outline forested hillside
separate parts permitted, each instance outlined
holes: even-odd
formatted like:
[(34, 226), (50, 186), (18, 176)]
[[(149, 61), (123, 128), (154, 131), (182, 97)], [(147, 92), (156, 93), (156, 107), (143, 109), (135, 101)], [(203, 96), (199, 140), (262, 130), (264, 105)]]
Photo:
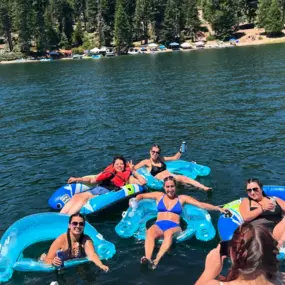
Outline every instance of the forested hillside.
[(266, 33), (275, 36), (283, 29), (284, 20), (285, 0), (158, 0), (0, 0), (0, 37), (3, 36), (10, 50), (15, 50), (23, 52), (29, 52), (32, 45), (41, 53), (48, 49), (61, 48), (69, 49), (80, 46), (84, 49), (102, 46), (115, 45), (119, 50), (130, 46), (132, 42), (140, 40), (146, 43), (149, 39), (167, 44), (171, 41), (181, 41), (187, 39), (195, 39), (196, 33), (201, 30), (202, 21), (198, 14), (202, 14), (204, 19), (210, 24), (216, 38), (223, 39), (231, 35), (240, 23), (254, 23), (259, 26), (265, 28)]

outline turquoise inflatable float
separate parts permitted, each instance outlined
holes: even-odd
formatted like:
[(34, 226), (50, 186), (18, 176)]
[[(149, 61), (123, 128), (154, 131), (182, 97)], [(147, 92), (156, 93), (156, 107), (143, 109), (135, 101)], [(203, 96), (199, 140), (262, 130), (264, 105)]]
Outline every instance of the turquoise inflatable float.
[[(63, 233), (67, 231), (69, 216), (63, 215), (56, 213), (41, 213), (25, 217), (19, 220), (9, 227), (2, 237), (0, 243), (0, 283), (8, 281), (12, 276), (14, 270), (21, 271), (42, 271), (47, 272), (57, 270), (54, 266), (46, 264), (38, 260), (24, 257), (22, 252), (29, 246), (39, 242), (53, 240)], [(105, 240), (101, 234), (87, 222), (86, 222), (84, 231), (93, 241), (96, 252), (100, 259), (110, 259), (116, 252), (114, 244), (111, 243)], [(64, 262), (64, 267), (72, 267), (89, 261), (87, 258), (81, 258), (79, 259), (73, 259)]]
[[(157, 208), (156, 201), (149, 199), (139, 200), (137, 209), (129, 207), (127, 211), (122, 214), (123, 218), (115, 228), (116, 233), (123, 238), (128, 238), (133, 236), (137, 239), (144, 240), (146, 235), (147, 225), (148, 221), (157, 217)], [(175, 240), (177, 243), (185, 241), (191, 238), (195, 235), (196, 239), (203, 241), (207, 241), (212, 240), (215, 236), (216, 232), (214, 227), (212, 223), (210, 214), (205, 210), (192, 205), (187, 204), (183, 206), (183, 212), (181, 217), (186, 224), (186, 228), (175, 237)]]
[[(166, 162), (166, 166), (168, 171), (174, 174), (178, 174), (186, 176), (190, 178), (195, 179), (199, 176), (206, 176), (210, 174), (211, 169), (207, 166), (200, 165), (194, 162), (190, 162), (182, 160), (176, 160), (174, 161), (168, 161)], [(159, 180), (154, 177), (148, 172), (147, 167), (143, 167), (139, 169), (138, 168), (138, 173), (145, 177), (145, 178), (147, 182), (146, 186), (149, 188), (156, 190), (161, 190), (163, 187), (163, 181)]]

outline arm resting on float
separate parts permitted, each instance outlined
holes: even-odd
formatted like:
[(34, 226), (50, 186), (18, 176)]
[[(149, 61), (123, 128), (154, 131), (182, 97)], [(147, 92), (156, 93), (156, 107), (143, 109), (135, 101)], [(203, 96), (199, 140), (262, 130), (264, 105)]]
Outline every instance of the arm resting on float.
[(214, 206), (214, 205), (202, 202), (199, 201), (189, 196), (185, 195), (181, 195), (178, 197), (181, 197), (180, 200), (185, 203), (187, 204), (191, 204), (200, 208), (208, 210), (224, 212), (226, 211), (218, 206)]
[(107, 272), (108, 268), (108, 267), (103, 264), (96, 253), (94, 247), (92, 240), (88, 237), (84, 245), (85, 252), (89, 260), (91, 261), (100, 268)]
[(258, 207), (255, 209), (251, 211), (250, 210), (249, 200), (246, 198), (244, 199), (243, 199), (241, 203), (239, 208), (240, 212), (240, 213), (242, 217), (245, 222), (249, 222), (260, 216), (263, 212), (263, 210), (262, 206)]
[(136, 200), (139, 201), (143, 199), (152, 199), (156, 200), (160, 198), (159, 197), (163, 194), (160, 192), (151, 192), (153, 193), (148, 193), (140, 194), (136, 196)]
[(136, 170), (142, 167), (147, 166), (148, 168), (149, 164), (149, 160), (148, 159), (144, 159), (146, 160), (143, 160), (138, 163), (134, 166), (135, 171)]
[[(97, 176), (93, 177), (70, 177), (68, 181), (69, 185), (71, 183), (77, 182), (84, 183), (94, 184), (98, 182), (97, 180)], [(99, 176), (101, 173), (98, 175)]]

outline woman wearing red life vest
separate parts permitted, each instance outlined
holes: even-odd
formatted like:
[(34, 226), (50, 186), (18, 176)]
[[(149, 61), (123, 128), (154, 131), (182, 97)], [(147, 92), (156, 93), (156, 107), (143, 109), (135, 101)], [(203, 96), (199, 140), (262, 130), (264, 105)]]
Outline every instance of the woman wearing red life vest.
[(137, 184), (144, 185), (146, 182), (144, 178), (134, 170), (134, 166), (131, 160), (127, 165), (125, 158), (122, 156), (114, 157), (112, 164), (105, 168), (105, 170), (95, 177), (87, 177), (79, 178), (73, 177), (69, 178), (68, 183), (72, 183), (76, 182), (92, 184), (99, 184), (94, 188), (93, 188), (88, 191), (74, 195), (71, 199), (63, 208), (60, 212), (69, 215), (79, 212), (82, 207), (87, 201), (95, 196), (100, 195), (107, 193), (111, 190), (118, 189), (125, 185), (129, 183), (133, 184)]

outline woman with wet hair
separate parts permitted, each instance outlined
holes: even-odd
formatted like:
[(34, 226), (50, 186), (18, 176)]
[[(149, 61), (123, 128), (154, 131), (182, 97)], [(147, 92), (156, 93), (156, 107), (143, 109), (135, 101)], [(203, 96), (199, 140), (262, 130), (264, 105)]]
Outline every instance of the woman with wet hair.
[[(144, 199), (151, 199), (156, 200), (158, 213), (156, 223), (148, 229), (145, 242), (145, 255), (141, 259), (141, 264), (150, 264), (153, 269), (155, 269), (160, 260), (171, 246), (173, 240), (173, 236), (181, 231), (180, 222), (180, 217), (182, 213), (183, 207), (186, 204), (190, 204), (207, 210), (211, 210), (225, 212), (225, 210), (217, 206), (206, 203), (200, 202), (193, 198), (187, 195), (177, 195), (176, 190), (176, 181), (173, 176), (164, 177), (164, 189), (165, 193), (159, 192), (154, 192), (137, 195), (136, 200), (138, 201)], [(156, 239), (161, 237), (163, 238), (163, 242), (155, 259), (152, 261), (152, 257)]]
[(253, 225), (249, 223), (243, 223), (235, 232), (231, 241), (229, 241), (229, 248), (228, 252), (231, 264), (227, 277), (218, 277), (222, 270), (225, 257), (220, 255), (220, 244), (208, 254), (205, 263), (205, 267), (204, 271), (198, 280), (194, 285), (274, 285), (278, 285), (285, 284), (285, 275), (279, 272), (279, 262), (277, 258), (278, 250), (276, 241), (266, 227), (259, 225)]
[(183, 175), (174, 174), (169, 172), (166, 168), (166, 166), (165, 161), (169, 161), (176, 160), (180, 159), (182, 152), (179, 150), (175, 155), (167, 157), (168, 156), (161, 156), (161, 148), (159, 145), (155, 144), (150, 148), (150, 158), (148, 159), (143, 160), (137, 164), (135, 165), (135, 169), (138, 169), (145, 166), (148, 170), (152, 176), (153, 176), (159, 180), (163, 180), (165, 177), (170, 176), (170, 175), (175, 177), (176, 181), (182, 183), (191, 185), (204, 190), (207, 191), (213, 189), (202, 184), (195, 180)]
[(109, 270), (108, 266), (104, 265), (100, 260), (98, 256), (95, 251), (93, 243), (89, 236), (84, 234), (85, 219), (83, 215), (79, 214), (70, 215), (68, 228), (67, 232), (59, 236), (52, 244), (47, 254), (43, 254), (40, 259), (48, 264), (52, 264), (57, 267), (61, 266), (62, 260), (57, 257), (56, 253), (59, 249), (63, 251), (63, 261), (71, 259), (84, 257), (87, 256), (89, 260), (95, 263), (101, 269), (106, 272)]
[(240, 213), (244, 220), (244, 221), (252, 223), (253, 225), (257, 225), (261, 224), (268, 228), (270, 232), (272, 232), (273, 236), (278, 242), (279, 248), (285, 241), (285, 219), (283, 219), (283, 214), (285, 211), (285, 201), (279, 198), (275, 197), (270, 197), (265, 194), (263, 190), (263, 186), (259, 179), (252, 178), (247, 180), (246, 185), (246, 190), (248, 197), (242, 200), (240, 207)]

